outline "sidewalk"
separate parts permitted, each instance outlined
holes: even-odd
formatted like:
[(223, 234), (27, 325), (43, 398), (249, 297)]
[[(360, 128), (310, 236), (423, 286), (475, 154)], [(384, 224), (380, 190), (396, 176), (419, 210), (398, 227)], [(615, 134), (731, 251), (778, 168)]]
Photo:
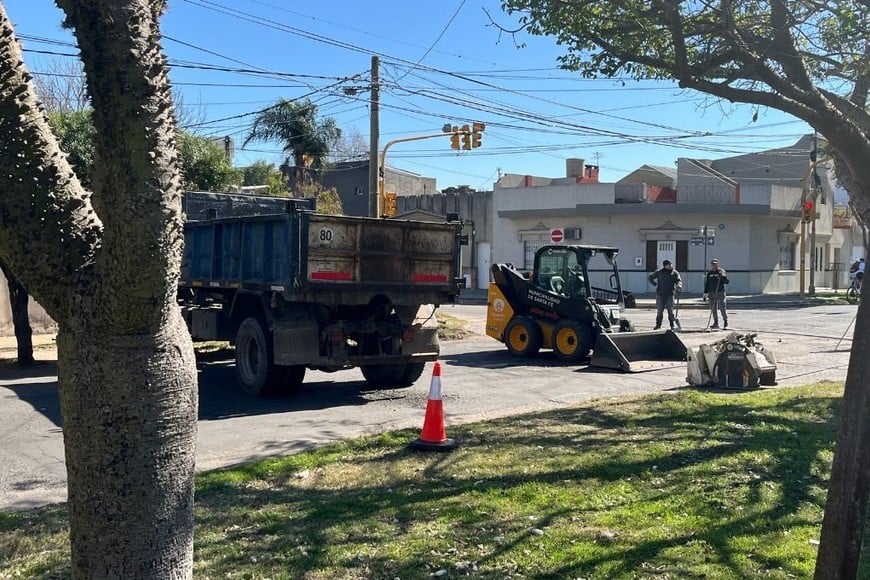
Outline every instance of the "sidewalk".
[[(31, 337), (34, 349), (33, 353), (35, 360), (39, 361), (50, 360), (56, 360), (55, 339), (57, 334), (35, 334)], [(7, 363), (12, 360), (17, 358), (17, 339), (13, 336), (0, 336), (0, 362)]]
[[(744, 308), (748, 309), (757, 308), (796, 308), (827, 304), (833, 299), (838, 298), (845, 300), (845, 290), (839, 290), (835, 295), (833, 290), (826, 288), (817, 288), (816, 297), (808, 296), (802, 299), (796, 294), (758, 294), (728, 295), (727, 300), (728, 307), (737, 309)], [(469, 289), (462, 291), (458, 301), (459, 304), (487, 304), (487, 291), (482, 289)], [(703, 301), (699, 294), (687, 294), (680, 297), (680, 308), (687, 309), (709, 309), (709, 304)], [(655, 309), (655, 294), (635, 294), (638, 309)]]

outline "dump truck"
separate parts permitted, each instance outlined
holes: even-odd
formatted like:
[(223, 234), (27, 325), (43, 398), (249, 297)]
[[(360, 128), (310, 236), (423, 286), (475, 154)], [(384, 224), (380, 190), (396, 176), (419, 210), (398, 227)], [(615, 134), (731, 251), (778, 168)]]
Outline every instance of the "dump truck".
[[(625, 316), (626, 302), (634, 297), (622, 289), (617, 262), (618, 248), (592, 245), (546, 245), (535, 253), (533, 271), (523, 274), (510, 264), (495, 264), (491, 267), (493, 280), (489, 287), (486, 329), (487, 334), (505, 344), (509, 352), (520, 357), (534, 356), (542, 349), (551, 349), (558, 360), (569, 363), (585, 360), (592, 352), (591, 366), (634, 372), (686, 363), (687, 347), (673, 331), (634, 332), (633, 322)], [(609, 287), (593, 286), (591, 275)]]
[(455, 301), (466, 281), (459, 274), (459, 249), (464, 240), (461, 221), (427, 222), (316, 214), (314, 200), (193, 192), (186, 193), (183, 201), (185, 246), (178, 298), (193, 339), (199, 341), (228, 341), (235, 346), (235, 368), (240, 388), (251, 396), (289, 392), (303, 382), (307, 368), (330, 372), (358, 366), (371, 388), (391, 388), (411, 385), (422, 373), (426, 361), (436, 360), (439, 354), (435, 308)]

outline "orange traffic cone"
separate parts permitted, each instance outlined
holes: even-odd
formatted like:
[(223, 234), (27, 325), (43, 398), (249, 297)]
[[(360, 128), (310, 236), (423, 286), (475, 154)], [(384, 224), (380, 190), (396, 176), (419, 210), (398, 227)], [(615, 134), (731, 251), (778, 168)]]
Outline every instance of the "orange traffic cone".
[(440, 362), (436, 361), (434, 365), (424, 422), (420, 437), (411, 443), (411, 447), (422, 450), (447, 451), (457, 448), (457, 441), (447, 438), (444, 423), (441, 387), (441, 369)]

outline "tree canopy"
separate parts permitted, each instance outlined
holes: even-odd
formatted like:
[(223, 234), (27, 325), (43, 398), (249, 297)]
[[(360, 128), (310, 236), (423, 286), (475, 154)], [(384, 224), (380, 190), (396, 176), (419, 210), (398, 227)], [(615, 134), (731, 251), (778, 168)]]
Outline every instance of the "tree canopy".
[[(241, 184), (244, 178), (243, 170), (234, 168), (227, 158), (224, 149), (212, 140), (178, 129), (179, 137), (179, 153), (185, 189), (205, 191), (227, 191)], [(61, 110), (48, 113), (48, 121), (59, 142), (61, 150), (67, 154), (69, 161), (83, 185), (89, 188), (94, 170), (94, 147), (95, 129), (92, 118), (92, 109), (81, 110)]]
[(275, 165), (263, 160), (259, 160), (253, 164), (242, 169), (243, 173), (243, 184), (246, 186), (268, 186), (267, 195), (276, 196), (288, 196), (289, 193), (284, 175), (278, 169)]
[(244, 143), (276, 141), (281, 144), (285, 153), (292, 158), (295, 167), (319, 170), (324, 167), (332, 146), (342, 135), (334, 118), (317, 119), (317, 106), (308, 100), (299, 102), (281, 99), (275, 104), (265, 109), (258, 114)]
[(188, 190), (213, 191), (228, 191), (233, 187), (241, 184), (243, 180), (243, 171), (232, 166), (223, 148), (215, 142), (203, 137), (179, 130), (179, 150), (182, 174), (184, 179), (184, 188)]

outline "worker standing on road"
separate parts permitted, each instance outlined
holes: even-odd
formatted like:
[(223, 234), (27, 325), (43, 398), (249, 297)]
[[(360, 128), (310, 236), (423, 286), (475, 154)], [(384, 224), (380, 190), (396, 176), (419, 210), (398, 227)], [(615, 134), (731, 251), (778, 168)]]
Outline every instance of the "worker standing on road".
[(682, 283), (680, 275), (674, 268), (670, 260), (664, 260), (662, 268), (649, 275), (648, 279), (651, 284), (656, 287), (656, 319), (654, 329), (659, 330), (661, 326), (663, 318), (663, 311), (667, 309), (670, 328), (673, 329), (675, 320), (674, 311), (674, 296), (682, 290)]
[(711, 269), (707, 272), (704, 287), (704, 299), (709, 299), (713, 324), (710, 329), (719, 329), (719, 311), (722, 315), (723, 328), (728, 329), (728, 320), (726, 308), (726, 287), (729, 281), (726, 271), (720, 267), (718, 259), (711, 260)]

